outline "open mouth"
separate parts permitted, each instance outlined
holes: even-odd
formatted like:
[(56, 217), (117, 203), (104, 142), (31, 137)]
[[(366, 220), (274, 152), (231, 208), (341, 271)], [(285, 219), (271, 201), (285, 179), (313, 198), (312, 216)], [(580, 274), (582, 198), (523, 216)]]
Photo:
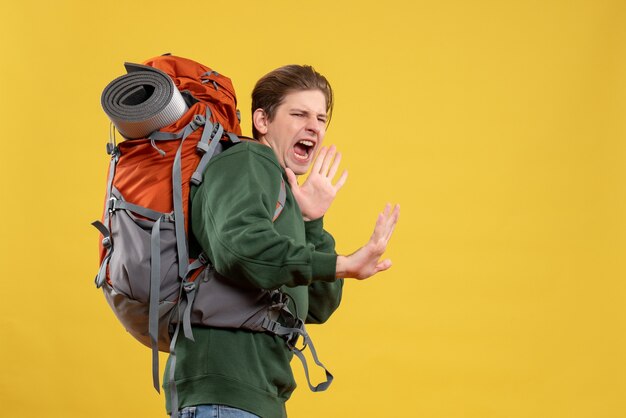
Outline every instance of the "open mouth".
[(315, 144), (316, 143), (310, 140), (299, 140), (294, 146), (294, 152), (297, 159), (303, 160), (307, 160), (313, 151)]

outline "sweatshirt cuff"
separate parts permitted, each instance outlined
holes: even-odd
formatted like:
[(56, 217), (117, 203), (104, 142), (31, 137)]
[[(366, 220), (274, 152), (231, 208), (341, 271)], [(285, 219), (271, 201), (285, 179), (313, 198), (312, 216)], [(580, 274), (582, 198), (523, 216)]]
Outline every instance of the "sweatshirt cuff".
[(314, 251), (312, 258), (312, 281), (320, 281), (331, 282), (336, 280), (336, 265), (337, 255)]
[(304, 222), (306, 236), (308, 241), (313, 242), (317, 242), (321, 237), (323, 233), (323, 217), (322, 217), (315, 220), (309, 221)]

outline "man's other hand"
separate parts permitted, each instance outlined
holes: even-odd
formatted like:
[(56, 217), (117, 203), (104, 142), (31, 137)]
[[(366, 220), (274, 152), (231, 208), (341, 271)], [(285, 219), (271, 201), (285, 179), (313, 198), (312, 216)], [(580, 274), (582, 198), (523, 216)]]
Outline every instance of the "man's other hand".
[(392, 265), (391, 260), (387, 259), (380, 261), (380, 259), (384, 253), (399, 218), (400, 208), (397, 204), (391, 212), (391, 205), (387, 204), (384, 211), (379, 214), (373, 234), (367, 244), (349, 256), (337, 256), (336, 278), (355, 278), (360, 280), (368, 278), (382, 271), (389, 269)]

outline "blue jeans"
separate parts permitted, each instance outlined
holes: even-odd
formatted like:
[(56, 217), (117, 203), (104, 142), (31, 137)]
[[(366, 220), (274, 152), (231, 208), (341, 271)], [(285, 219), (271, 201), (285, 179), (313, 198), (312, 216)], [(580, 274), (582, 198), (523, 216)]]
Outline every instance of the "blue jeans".
[(197, 405), (199, 406), (186, 407), (180, 410), (180, 418), (261, 418), (247, 411), (223, 405)]

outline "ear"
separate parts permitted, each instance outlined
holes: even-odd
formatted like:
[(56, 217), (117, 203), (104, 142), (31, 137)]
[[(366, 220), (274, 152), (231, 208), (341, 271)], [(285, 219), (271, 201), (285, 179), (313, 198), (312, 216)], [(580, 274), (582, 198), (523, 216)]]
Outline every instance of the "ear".
[(266, 112), (263, 109), (259, 108), (254, 111), (252, 118), (254, 125), (256, 129), (260, 135), (265, 135), (268, 130), (268, 120)]

